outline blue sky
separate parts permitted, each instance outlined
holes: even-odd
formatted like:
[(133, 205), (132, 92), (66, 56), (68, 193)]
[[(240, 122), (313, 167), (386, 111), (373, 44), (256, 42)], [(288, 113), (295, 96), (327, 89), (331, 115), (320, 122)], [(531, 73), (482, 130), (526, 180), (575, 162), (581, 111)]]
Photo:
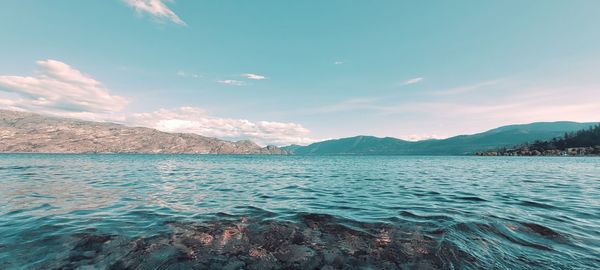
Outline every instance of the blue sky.
[(0, 11), (0, 107), (86, 119), (120, 122), (130, 125), (155, 127), (166, 131), (191, 132), (233, 140), (249, 138), (263, 144), (309, 143), (315, 140), (364, 134), (419, 139), (478, 132), (506, 124), (561, 120), (598, 121), (600, 110), (600, 1), (311, 1), (227, 1), (184, 0), (170, 1), (148, 0), (47, 1), (7, 0)]

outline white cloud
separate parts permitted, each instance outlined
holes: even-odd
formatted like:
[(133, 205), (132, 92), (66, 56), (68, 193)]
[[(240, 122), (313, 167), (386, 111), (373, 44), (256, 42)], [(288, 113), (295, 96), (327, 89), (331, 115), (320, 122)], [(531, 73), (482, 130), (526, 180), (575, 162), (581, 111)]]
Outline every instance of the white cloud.
[(418, 141), (436, 139), (441, 139), (446, 138), (446, 137), (433, 134), (410, 134), (412, 135), (400, 136), (400, 140), (401, 139), (408, 141)]
[[(97, 80), (62, 62), (54, 60), (37, 61), (38, 70), (33, 76), (0, 76), (0, 108), (19, 111), (26, 111), (57, 116), (95, 121), (107, 121), (136, 126), (141, 126), (158, 129), (167, 132), (174, 132), (193, 133), (205, 136), (231, 140), (240, 140), (249, 139), (261, 145), (269, 145), (306, 144), (315, 142), (307, 136), (311, 132), (298, 123), (288, 123), (264, 121), (251, 121), (243, 119), (222, 118), (213, 116), (204, 110), (196, 107), (184, 107), (172, 110), (164, 109), (147, 113), (125, 113), (121, 111), (127, 106), (128, 102), (125, 98), (113, 95)], [(235, 84), (240, 81), (224, 83)], [(185, 73), (187, 77), (191, 73)]]
[[(29, 76), (22, 76), (10, 75), (0, 76), (0, 91), (8, 92), (19, 97), (10, 101), (10, 108), (19, 108), (23, 110), (33, 110), (48, 113), (58, 112), (79, 113), (83, 112), (96, 113), (113, 113), (121, 110), (129, 103), (126, 99), (122, 97), (110, 94), (108, 90), (102, 84), (91, 77), (68, 65), (62, 62), (54, 60), (46, 60), (36, 62), (39, 69), (35, 75)], [(7, 108), (7, 101), (0, 104)]]
[(345, 63), (344, 61), (336, 60), (338, 61), (334, 61), (334, 65), (341, 65)]
[(125, 3), (136, 10), (138, 12), (143, 13), (147, 13), (151, 15), (160, 20), (168, 20), (174, 23), (181, 25), (186, 25), (186, 23), (182, 20), (170, 9), (165, 5), (163, 0), (124, 0)]
[(415, 78), (409, 79), (403, 82), (402, 85), (409, 85), (418, 83), (424, 80), (424, 78), (420, 77)]
[(222, 118), (211, 116), (203, 109), (194, 107), (182, 107), (177, 109), (161, 109), (155, 112), (131, 114), (126, 121), (130, 125), (150, 127), (167, 132), (172, 132), (193, 133), (205, 136), (221, 138), (231, 140), (236, 140), (249, 139), (261, 145), (273, 144), (277, 145), (300, 144), (307, 144), (315, 141), (308, 137), (310, 131), (299, 124), (295, 123), (289, 123), (262, 121), (254, 122), (243, 119)]
[(247, 79), (256, 80), (264, 80), (268, 78), (266, 77), (261, 75), (249, 73), (244, 73), (246, 74), (241, 74), (241, 76), (247, 78)]
[(219, 80), (216, 82), (223, 84), (238, 86), (243, 86), (247, 84), (243, 81), (227, 79), (228, 80)]
[(202, 76), (198, 74), (187, 72), (182, 70), (178, 70), (180, 71), (177, 71), (176, 75), (180, 77), (189, 78), (201, 78)]

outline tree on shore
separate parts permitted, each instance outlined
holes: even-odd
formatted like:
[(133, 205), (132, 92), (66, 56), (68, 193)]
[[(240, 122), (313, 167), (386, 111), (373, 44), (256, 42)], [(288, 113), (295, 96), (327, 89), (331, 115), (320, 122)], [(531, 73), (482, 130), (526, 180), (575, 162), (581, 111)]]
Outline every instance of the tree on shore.
[(532, 144), (530, 148), (538, 150), (550, 150), (555, 149), (564, 150), (568, 148), (583, 147), (591, 147), (600, 145), (600, 124), (593, 126), (591, 126), (587, 129), (580, 130), (576, 132), (567, 133), (561, 138), (555, 138), (549, 141), (537, 141)]
[(590, 154), (600, 154), (600, 124), (591, 126), (587, 129), (583, 129), (575, 132), (566, 133), (561, 137), (554, 138), (550, 140), (544, 141), (537, 140), (531, 143), (527, 143), (523, 145), (515, 147), (514, 149), (509, 149), (503, 148), (493, 152), (500, 155), (504, 155), (508, 153), (515, 153), (518, 155), (531, 155), (536, 152), (540, 154), (549, 152), (555, 154), (559, 151), (565, 151), (569, 148), (593, 148), (593, 152)]

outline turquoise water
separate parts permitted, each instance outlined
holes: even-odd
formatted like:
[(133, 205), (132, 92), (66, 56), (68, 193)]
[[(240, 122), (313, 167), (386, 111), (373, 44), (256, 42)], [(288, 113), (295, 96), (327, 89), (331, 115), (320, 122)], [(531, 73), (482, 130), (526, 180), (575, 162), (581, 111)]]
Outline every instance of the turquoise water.
[[(163, 155), (56, 155), (0, 154), (0, 269), (73, 269), (88, 266), (92, 269), (122, 269), (245, 268), (305, 268), (329, 265), (333, 268), (380, 266), (384, 268), (461, 269), (600, 269), (600, 158), (536, 157), (399, 157), (377, 156), (344, 157)], [(273, 236), (281, 227), (302, 238), (289, 246), (282, 244), (290, 235)], [(221, 227), (238, 228), (233, 239)], [(339, 258), (326, 257), (334, 249)]]

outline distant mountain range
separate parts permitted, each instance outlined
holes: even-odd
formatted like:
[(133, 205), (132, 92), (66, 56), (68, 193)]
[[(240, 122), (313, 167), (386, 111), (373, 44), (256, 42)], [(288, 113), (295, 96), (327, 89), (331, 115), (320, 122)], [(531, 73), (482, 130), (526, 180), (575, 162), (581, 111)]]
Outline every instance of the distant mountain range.
[(539, 140), (548, 140), (562, 136), (566, 133), (588, 128), (596, 123), (563, 122), (540, 122), (528, 124), (504, 126), (481, 133), (470, 135), (462, 135), (440, 140), (409, 141), (388, 137), (382, 138), (370, 136), (359, 136), (318, 142), (305, 146), (293, 145), (282, 148), (295, 155), (469, 155), (479, 151), (486, 151), (498, 149), (504, 147), (510, 147)]
[(287, 152), (275, 146), (262, 147), (250, 141), (231, 142), (194, 134), (168, 133), (148, 128), (123, 126), (119, 124), (94, 122), (44, 116), (31, 113), (0, 110), (0, 152), (5, 153), (179, 153), (202, 154), (287, 154)]
[(273, 146), (262, 147), (250, 141), (241, 141), (233, 142), (193, 134), (175, 133), (168, 133), (149, 128), (124, 126), (119, 124), (95, 122), (45, 116), (32, 113), (0, 110), (0, 152), (5, 153), (179, 153), (202, 154), (282, 154), (311, 155), (466, 155), (538, 141), (543, 141), (562, 136), (567, 133), (589, 128), (597, 123), (557, 122), (543, 122), (520, 125), (510, 125), (471, 135), (462, 135), (440, 140), (428, 140), (413, 142), (390, 137), (382, 138), (370, 136), (359, 136), (318, 142), (307, 146), (292, 145), (280, 148)]

